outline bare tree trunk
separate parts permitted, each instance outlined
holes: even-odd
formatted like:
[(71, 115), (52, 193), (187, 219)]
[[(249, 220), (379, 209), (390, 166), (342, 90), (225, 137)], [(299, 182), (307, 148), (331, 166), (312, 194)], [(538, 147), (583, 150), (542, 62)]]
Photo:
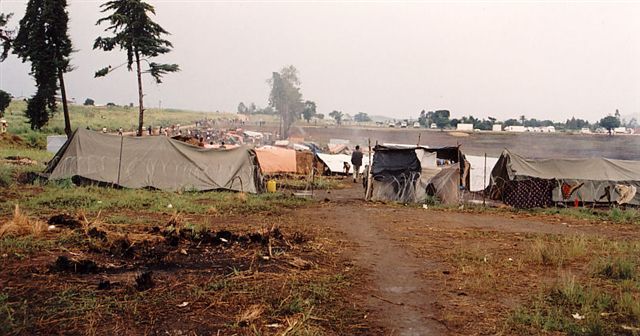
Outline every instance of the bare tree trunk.
[(66, 90), (65, 86), (63, 73), (62, 69), (58, 69), (58, 76), (60, 84), (61, 95), (62, 99), (63, 111), (65, 127), (64, 130), (67, 137), (70, 137), (72, 132), (71, 128), (70, 119), (67, 101)]
[(139, 105), (139, 124), (137, 134), (137, 136), (142, 136), (143, 128), (144, 107), (143, 106), (143, 92), (141, 72), (139, 52), (135, 51), (137, 78), (138, 83)]

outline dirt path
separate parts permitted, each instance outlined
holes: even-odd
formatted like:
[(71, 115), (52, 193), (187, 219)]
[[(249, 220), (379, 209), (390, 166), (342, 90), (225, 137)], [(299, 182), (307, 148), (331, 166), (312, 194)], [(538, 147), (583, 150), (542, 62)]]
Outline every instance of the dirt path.
[[(433, 318), (433, 296), (429, 289), (429, 282), (419, 277), (418, 273), (431, 265), (427, 262), (418, 259), (409, 253), (406, 248), (396, 244), (380, 226), (376, 224), (376, 209), (365, 208), (358, 216), (352, 216), (354, 208), (350, 207), (345, 207), (333, 212), (326, 219), (336, 224), (338, 229), (346, 234), (350, 240), (358, 242), (358, 246), (354, 258), (356, 264), (370, 271), (371, 287), (366, 289), (369, 295), (366, 300), (370, 307), (376, 307), (377, 319), (385, 324), (391, 335), (437, 335), (442, 334), (445, 328)], [(354, 218), (350, 221), (345, 221), (344, 218)]]
[(427, 267), (432, 267), (431, 263), (417, 258), (395, 240), (384, 228), (386, 223), (379, 220), (379, 209), (373, 208), (358, 200), (361, 196), (360, 186), (317, 196), (335, 201), (339, 206), (333, 206), (331, 211), (318, 211), (318, 209), (306, 209), (310, 218), (315, 218), (345, 234), (347, 240), (355, 244), (347, 257), (353, 260), (355, 264), (368, 272), (369, 279), (367, 288), (362, 289), (363, 298), (367, 306), (375, 313), (369, 319), (383, 325), (391, 335), (436, 335), (445, 334), (447, 328), (434, 318), (434, 296), (430, 289), (430, 282), (419, 276)]

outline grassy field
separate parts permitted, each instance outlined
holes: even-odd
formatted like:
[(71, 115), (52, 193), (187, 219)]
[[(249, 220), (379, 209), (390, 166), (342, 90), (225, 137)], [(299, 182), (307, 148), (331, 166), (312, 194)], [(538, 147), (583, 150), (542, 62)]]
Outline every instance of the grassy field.
[[(72, 128), (87, 127), (98, 130), (104, 127), (110, 130), (115, 130), (121, 127), (126, 130), (132, 130), (136, 128), (138, 123), (138, 107), (103, 107), (76, 105), (70, 105), (70, 116)], [(173, 109), (159, 109), (150, 108), (145, 110), (145, 125), (168, 126), (175, 124), (188, 125), (205, 118), (214, 119), (233, 119), (237, 115), (229, 113), (220, 113), (202, 112)], [(23, 112), (26, 108), (26, 103), (22, 101), (13, 101), (4, 114), (9, 124), (9, 131), (14, 134), (30, 134), (30, 129)], [(43, 133), (58, 134), (64, 134), (64, 121), (60, 105), (57, 112), (50, 120), (49, 124), (43, 129)]]

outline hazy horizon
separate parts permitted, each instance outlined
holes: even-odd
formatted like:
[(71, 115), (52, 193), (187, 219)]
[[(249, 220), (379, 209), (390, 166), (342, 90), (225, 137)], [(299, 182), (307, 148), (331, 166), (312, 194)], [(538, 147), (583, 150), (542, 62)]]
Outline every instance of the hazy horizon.
[[(173, 1), (148, 1), (156, 7), (156, 21), (172, 34), (168, 39), (174, 43), (174, 51), (157, 60), (177, 64), (183, 69), (180, 73), (166, 75), (163, 84), (155, 85), (148, 75), (145, 81), (145, 106), (235, 112), (240, 101), (266, 107), (269, 90), (266, 79), (286, 65), (294, 65), (299, 71), (304, 98), (315, 101), (321, 114), (337, 109), (353, 115), (359, 112), (399, 119), (418, 116), (421, 110), (449, 109), (454, 117), (469, 115), (482, 118), (492, 116), (502, 120), (521, 116), (560, 121), (573, 117), (595, 121), (619, 109), (622, 116), (640, 116), (640, 3), (452, 3), (349, 3)], [(127, 60), (123, 51), (106, 52), (92, 50), (93, 40), (104, 32), (94, 24), (102, 15), (99, 11), (100, 2), (69, 1), (70, 33), (76, 51), (71, 62), (77, 68), (66, 77), (68, 95), (79, 103), (90, 97), (99, 103), (137, 104), (137, 91), (134, 73), (122, 69), (104, 78), (93, 79), (96, 70), (110, 64), (116, 66)], [(12, 55), (0, 65), (0, 88), (16, 96), (31, 95), (34, 89), (28, 66)], [(0, 12), (14, 14), (9, 26), (18, 26), (27, 1), (0, 0)]]

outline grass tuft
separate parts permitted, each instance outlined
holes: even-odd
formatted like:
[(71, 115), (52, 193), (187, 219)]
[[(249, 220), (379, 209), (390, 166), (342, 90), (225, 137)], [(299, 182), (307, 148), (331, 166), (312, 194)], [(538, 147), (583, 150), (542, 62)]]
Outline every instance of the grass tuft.
[(596, 270), (597, 274), (601, 276), (609, 279), (618, 280), (628, 280), (636, 278), (636, 265), (633, 260), (619, 257), (613, 258), (602, 259), (598, 262), (596, 266)]
[(0, 225), (0, 238), (7, 236), (12, 236), (12, 237), (28, 235), (37, 236), (41, 235), (46, 229), (46, 224), (38, 220), (30, 219), (26, 214), (22, 213), (18, 204), (16, 203), (13, 214), (13, 218), (9, 221)]

